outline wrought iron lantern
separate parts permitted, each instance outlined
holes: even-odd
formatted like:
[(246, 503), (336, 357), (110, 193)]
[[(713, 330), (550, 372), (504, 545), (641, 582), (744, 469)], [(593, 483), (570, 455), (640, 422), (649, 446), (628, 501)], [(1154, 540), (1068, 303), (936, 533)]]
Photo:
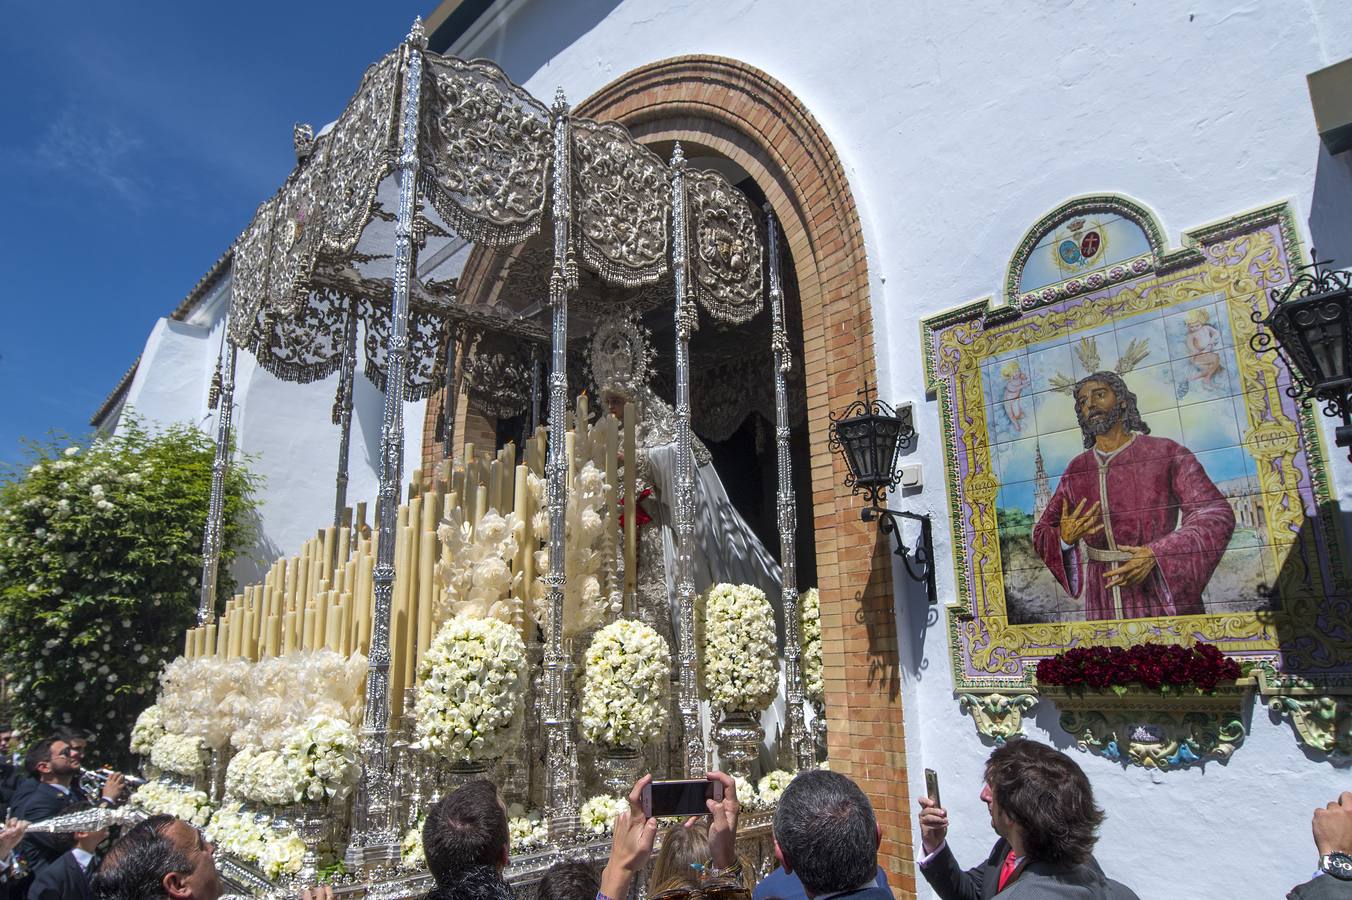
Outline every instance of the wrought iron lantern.
[[(861, 513), (862, 522), (879, 521), (881, 533), (896, 538), (895, 552), (902, 560), (911, 579), (926, 583), (929, 603), (936, 602), (934, 579), (931, 521), (929, 515), (890, 509), (886, 506), (886, 495), (900, 480), (897, 463), (900, 451), (913, 448), (916, 437), (912, 408), (908, 403), (896, 409), (873, 396), (873, 390), (867, 383), (856, 400), (840, 414), (831, 414), (829, 445), (832, 450), (841, 454), (849, 468), (844, 482), (856, 494), (864, 490), (869, 505)], [(915, 548), (906, 548), (897, 518), (911, 519), (921, 524), (921, 534)]]
[(1278, 351), (1291, 373), (1292, 383), (1285, 389), (1287, 394), (1308, 406), (1312, 401), (1323, 404), (1324, 414), (1343, 420), (1335, 431), (1336, 446), (1352, 448), (1352, 272), (1328, 269), (1329, 261), (1314, 261), (1285, 288), (1271, 291), (1272, 307), (1265, 317), (1260, 311), (1252, 314), (1253, 320), (1263, 326), (1250, 339), (1255, 352)]

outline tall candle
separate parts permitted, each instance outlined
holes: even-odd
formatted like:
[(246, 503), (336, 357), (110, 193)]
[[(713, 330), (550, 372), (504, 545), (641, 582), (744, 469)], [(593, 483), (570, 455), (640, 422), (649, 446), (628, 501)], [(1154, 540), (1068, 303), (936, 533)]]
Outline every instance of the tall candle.
[(296, 613), (292, 611), (287, 611), (282, 618), (282, 652), (284, 656), (295, 651), (297, 646), (296, 635)]
[(627, 613), (632, 614), (636, 611), (636, 588), (637, 526), (636, 505), (637, 499), (636, 480), (637, 460), (636, 437), (636, 406), (630, 401), (624, 404), (624, 482), (623, 486), (624, 508), (624, 561), (625, 583), (623, 604)]
[(279, 616), (275, 615), (268, 615), (265, 630), (265, 654), (269, 657), (276, 657), (280, 648), (281, 624)]
[(436, 535), (430, 531), (423, 531), (420, 536), (418, 596), (416, 630), (416, 656), (413, 669), (415, 674), (424, 657), (431, 640), (433, 624), (433, 610), (435, 602), (435, 588), (434, 567), (437, 556), (438, 542)]

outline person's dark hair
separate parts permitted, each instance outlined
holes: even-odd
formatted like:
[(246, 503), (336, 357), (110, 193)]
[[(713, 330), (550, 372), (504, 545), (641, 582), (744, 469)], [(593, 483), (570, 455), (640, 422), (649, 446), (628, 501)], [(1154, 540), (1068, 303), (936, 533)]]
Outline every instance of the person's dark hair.
[(11, 732), (14, 730), (11, 723), (7, 721), (0, 721), (0, 733)]
[(30, 747), (25, 756), (24, 763), (25, 770), (34, 778), (39, 777), (38, 765), (45, 762), (50, 762), (54, 743), (61, 739), (57, 737), (49, 737), (38, 742)]
[(1144, 421), (1139, 411), (1137, 397), (1127, 386), (1123, 378), (1115, 372), (1107, 371), (1098, 371), (1081, 379), (1074, 384), (1071, 393), (1072, 400), (1076, 402), (1076, 411), (1077, 421), (1081, 429), (1084, 447), (1088, 449), (1094, 446), (1095, 436), (1080, 415), (1078, 405), (1078, 394), (1082, 386), (1090, 382), (1098, 382), (1108, 385), (1117, 397), (1119, 417), (1128, 431), (1144, 434), (1151, 434), (1151, 429)]
[(57, 730), (55, 734), (56, 739), (71, 743), (78, 740), (88, 742), (91, 736), (89, 732), (83, 729), (74, 727), (67, 726)]
[(1009, 741), (994, 751), (986, 763), (986, 779), (999, 812), (1013, 821), (1022, 833), (1026, 855), (1032, 860), (1067, 866), (1083, 864), (1090, 860), (1104, 812), (1095, 805), (1090, 782), (1078, 765), (1066, 754), (1044, 744), (1026, 738)]
[(600, 890), (600, 879), (595, 867), (589, 862), (578, 860), (565, 860), (555, 864), (546, 871), (538, 884), (536, 894), (537, 900), (595, 900)]
[[(75, 847), (77, 842), (74, 832), (55, 832), (50, 835), (52, 848), (60, 853), (64, 853)], [(89, 802), (77, 798), (69, 801), (56, 815), (61, 816), (89, 808)]]
[(485, 780), (476, 780), (467, 783), (439, 801), (429, 809), (423, 828), (424, 851), (428, 868), (440, 886), (453, 881), (469, 868), (477, 866), (498, 866), (509, 843), (507, 816), (493, 784)]
[(195, 868), (186, 855), (175, 846), (165, 831), (178, 819), (168, 815), (154, 815), (135, 825), (113, 844), (91, 882), (92, 895), (99, 900), (145, 900), (169, 896), (163, 886), (163, 878), (171, 872), (187, 875)]
[(875, 814), (869, 799), (853, 781), (839, 773), (823, 770), (813, 770), (798, 774), (783, 792), (773, 822), (774, 837), (790, 868), (813, 894), (833, 893), (871, 884), (876, 877), (878, 836)]

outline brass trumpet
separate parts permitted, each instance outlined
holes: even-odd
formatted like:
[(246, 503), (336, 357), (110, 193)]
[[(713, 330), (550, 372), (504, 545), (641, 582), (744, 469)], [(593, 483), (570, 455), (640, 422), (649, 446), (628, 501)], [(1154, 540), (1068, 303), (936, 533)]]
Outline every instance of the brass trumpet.
[[(107, 767), (94, 770), (83, 770), (79, 778), (78, 783), (81, 792), (90, 797), (97, 797), (108, 780), (115, 772)], [(145, 779), (124, 773), (123, 777), (128, 788), (135, 788), (145, 784)]]

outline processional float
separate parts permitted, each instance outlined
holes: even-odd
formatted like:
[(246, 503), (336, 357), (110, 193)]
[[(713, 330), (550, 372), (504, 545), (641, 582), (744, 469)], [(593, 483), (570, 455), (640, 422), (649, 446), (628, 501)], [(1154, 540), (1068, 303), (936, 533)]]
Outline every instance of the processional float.
[[(530, 431), (539, 420), (542, 346), (549, 344), (546, 486), (549, 560), (540, 697), (546, 754), (544, 799), (550, 839), (562, 843), (577, 837), (578, 783), (571, 659), (563, 640), (566, 538), (569, 303), (584, 276), (618, 288), (652, 292), (670, 283), (674, 326), (676, 457), (675, 498), (678, 704), (684, 738), (682, 768), (693, 777), (704, 773), (706, 758), (696, 681), (696, 591), (691, 562), (695, 511), (689, 344), (700, 312), (730, 325), (749, 321), (764, 306), (763, 246), (769, 243), (769, 296), (779, 484), (777, 498), (782, 560), (788, 738), (800, 769), (815, 765), (815, 747), (804, 723), (795, 548), (796, 517), (789, 448), (789, 345), (781, 284), (777, 222), (767, 203), (764, 227), (746, 197), (717, 172), (689, 170), (678, 144), (668, 166), (620, 126), (572, 116), (561, 91), (547, 108), (490, 62), (461, 60), (428, 52), (419, 22), (406, 40), (366, 72), (358, 91), (330, 131), (299, 141), (298, 165), (276, 196), (264, 202), (234, 247), (232, 302), (222, 349), (216, 455), (204, 543), (198, 626), (214, 622), (225, 473), (229, 463), (235, 365), (238, 349), (250, 350), (265, 369), (292, 381), (312, 381), (340, 371), (335, 421), (341, 428), (334, 525), (342, 527), (358, 324), (366, 335), (366, 373), (383, 391), (377, 538), (359, 778), (345, 862), (377, 878), (398, 858), (399, 828), (390, 719), (391, 603), (396, 577), (395, 536), (403, 473), (403, 402), (446, 391), (441, 417), (446, 457), (451, 457), (454, 404), (475, 343), (485, 334), (520, 341), (513, 376), (527, 375)], [(547, 329), (491, 298), (467, 305), (458, 285), (427, 283), (417, 277), (419, 253), (437, 236), (463, 240), (438, 252), (445, 257), (473, 241), (481, 269), (512, 260), (541, 228), (547, 212), (553, 229), (547, 283), (538, 287), (551, 312)], [(395, 212), (385, 213), (377, 196), (391, 173), (398, 184)], [(392, 248), (371, 236), (392, 218)]]

